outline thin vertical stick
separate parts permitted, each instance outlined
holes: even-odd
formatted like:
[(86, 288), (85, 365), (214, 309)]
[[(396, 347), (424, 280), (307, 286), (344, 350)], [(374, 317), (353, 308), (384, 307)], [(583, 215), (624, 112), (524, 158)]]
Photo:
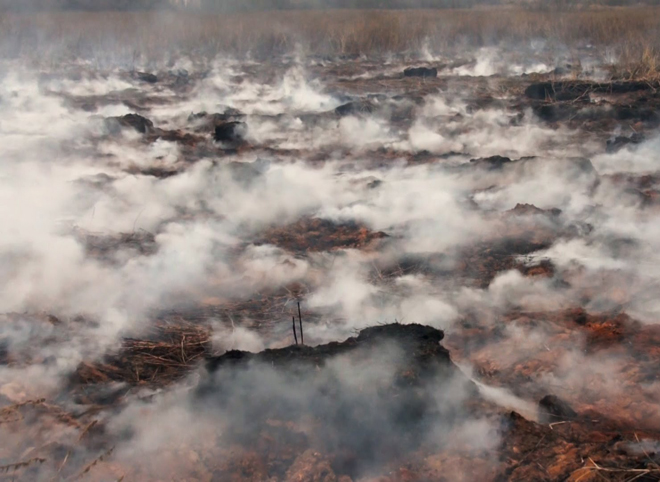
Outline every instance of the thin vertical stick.
[(296, 332), (295, 320), (295, 316), (293, 316), (292, 319), (292, 323), (293, 333), (296, 346), (297, 344), (298, 346), (298, 342)]
[(304, 344), (304, 340), (303, 331), (302, 318), (301, 313), (300, 302), (298, 302), (299, 321), (300, 327), (301, 340), (301, 344), (305, 345)]

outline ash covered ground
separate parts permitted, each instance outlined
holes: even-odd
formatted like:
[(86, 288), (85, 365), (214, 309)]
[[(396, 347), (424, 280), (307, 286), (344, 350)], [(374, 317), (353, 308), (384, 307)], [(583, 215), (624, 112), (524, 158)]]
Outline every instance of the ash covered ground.
[[(283, 56), (263, 61), (222, 59), (207, 63), (182, 58), (166, 66), (107, 67), (101, 62), (30, 67), (15, 61), (3, 62), (0, 86), (0, 284), (0, 480), (100, 480), (307, 481), (330, 482), (658, 480), (660, 437), (659, 383), (660, 171), (658, 167), (660, 83), (611, 80), (600, 54), (585, 47), (580, 60), (540, 50), (521, 56), (490, 48), (449, 56), (429, 54), (383, 58)], [(299, 302), (305, 342), (295, 346), (291, 322), (299, 329)]]

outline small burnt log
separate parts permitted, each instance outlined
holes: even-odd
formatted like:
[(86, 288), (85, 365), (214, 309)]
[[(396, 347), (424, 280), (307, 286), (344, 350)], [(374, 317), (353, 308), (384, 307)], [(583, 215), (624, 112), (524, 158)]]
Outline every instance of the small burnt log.
[(374, 112), (375, 108), (374, 104), (368, 101), (354, 101), (338, 106), (335, 110), (335, 114), (340, 117), (343, 117), (351, 115), (370, 114)]
[(298, 306), (299, 322), (300, 326), (301, 344), (304, 345), (304, 339), (303, 330), (302, 319), (300, 303), (299, 301), (297, 305)]
[(136, 76), (137, 76), (138, 80), (148, 83), (157, 83), (158, 81), (158, 77), (154, 74), (146, 72), (137, 72)]
[(214, 138), (216, 142), (231, 143), (240, 143), (244, 141), (247, 130), (247, 126), (244, 122), (236, 121), (232, 121), (219, 124), (215, 126)]
[(470, 159), (470, 165), (479, 168), (490, 170), (497, 170), (501, 169), (506, 165), (513, 162), (510, 158), (497, 155), (486, 158)]
[(437, 68), (417, 67), (413, 67), (405, 69), (403, 73), (404, 77), (415, 77), (432, 78), (436, 78), (438, 73)]

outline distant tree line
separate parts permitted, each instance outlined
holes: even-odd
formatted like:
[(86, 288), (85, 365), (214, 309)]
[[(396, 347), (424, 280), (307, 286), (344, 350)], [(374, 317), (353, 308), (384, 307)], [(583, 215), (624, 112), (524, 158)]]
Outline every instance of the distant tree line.
[(604, 6), (615, 7), (638, 6), (656, 6), (660, 5), (660, 0), (506, 0), (508, 4), (517, 4), (526, 7), (530, 7), (536, 10), (547, 10), (551, 11), (579, 9), (591, 6)]
[(468, 8), (476, 5), (493, 4), (499, 4), (500, 0), (74, 0), (0, 0), (0, 8), (15, 10), (142, 10), (169, 9), (199, 9), (207, 11), (231, 11), (254, 10), (331, 8), (393, 8), (397, 9), (412, 8)]
[(7, 10), (21, 10), (25, 11), (36, 10), (149, 10), (161, 8), (169, 8), (173, 6), (169, 0), (0, 0), (0, 8)]
[(550, 8), (563, 8), (591, 4), (622, 6), (644, 3), (658, 5), (660, 0), (502, 0), (0, 0), (0, 9), (19, 10), (145, 10), (172, 9), (200, 9), (206, 11), (234, 11), (286, 9), (337, 8), (360, 8), (364, 9), (381, 8), (403, 9), (410, 8), (471, 8), (479, 5), (520, 4), (524, 5), (537, 4)]
[(218, 10), (222, 11), (284, 9), (342, 8), (358, 8), (362, 9), (385, 8), (395, 9), (418, 8), (468, 8), (478, 5), (499, 4), (501, 0), (252, 0), (248, 1), (242, 0), (201, 0), (200, 8), (211, 11)]

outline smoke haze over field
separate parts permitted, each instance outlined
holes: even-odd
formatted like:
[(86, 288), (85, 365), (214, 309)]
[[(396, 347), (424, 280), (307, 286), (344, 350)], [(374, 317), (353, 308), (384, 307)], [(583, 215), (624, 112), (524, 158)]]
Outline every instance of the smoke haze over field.
[[(606, 84), (617, 73), (601, 22), (611, 11), (577, 18), (574, 31), (559, 17), (520, 13), (529, 23), (478, 10), (437, 15), (429, 12), (285, 12), (213, 16), (175, 13), (75, 12), (7, 14), (0, 70), (0, 408), (0, 467), (20, 479), (155, 480), (159, 479), (352, 482), (422, 480), (541, 480), (552, 466), (552, 480), (577, 480), (590, 457), (603, 466), (640, 471), (637, 456), (621, 459), (623, 441), (653, 448), (660, 431), (657, 378), (660, 307), (655, 295), (660, 284), (660, 171), (657, 166), (660, 99), (657, 79)], [(162, 2), (94, 4), (94, 8), (161, 8)], [(657, 17), (634, 9), (632, 23), (646, 33)], [(48, 8), (87, 8), (79, 2), (48, 4)], [(251, 4), (250, 8), (288, 8), (290, 4)], [(35, 1), (22, 7), (39, 10), (47, 6)]]

